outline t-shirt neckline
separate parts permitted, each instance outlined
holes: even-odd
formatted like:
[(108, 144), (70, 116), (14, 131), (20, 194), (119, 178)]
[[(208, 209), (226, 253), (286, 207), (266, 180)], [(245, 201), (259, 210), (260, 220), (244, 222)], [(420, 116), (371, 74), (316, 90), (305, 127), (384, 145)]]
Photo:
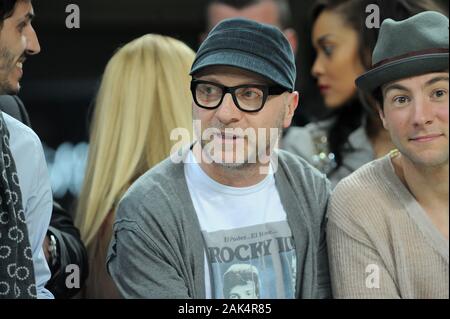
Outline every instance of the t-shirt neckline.
[(208, 192), (212, 190), (220, 193), (237, 196), (244, 196), (258, 192), (267, 187), (275, 184), (275, 180), (272, 165), (270, 165), (269, 173), (263, 180), (256, 184), (248, 187), (234, 187), (222, 184), (216, 181), (207, 174), (201, 167), (197, 161), (191, 149), (187, 154), (186, 169), (186, 174), (188, 178), (194, 178), (200, 182), (196, 184), (200, 187), (204, 187), (208, 189)]

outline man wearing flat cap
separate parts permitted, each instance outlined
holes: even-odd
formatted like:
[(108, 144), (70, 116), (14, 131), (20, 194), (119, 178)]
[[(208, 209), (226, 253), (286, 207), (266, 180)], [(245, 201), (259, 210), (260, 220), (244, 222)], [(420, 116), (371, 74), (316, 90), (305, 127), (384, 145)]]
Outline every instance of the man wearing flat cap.
[(240, 298), (330, 298), (327, 251), (324, 232), (326, 208), (331, 187), (325, 177), (300, 158), (280, 150), (276, 146), (283, 129), (289, 126), (298, 103), (298, 93), (294, 91), (296, 72), (293, 54), (289, 43), (281, 31), (275, 27), (244, 19), (238, 18), (223, 21), (213, 29), (199, 49), (191, 70), (194, 124), (196, 142), (163, 162), (138, 179), (131, 187), (119, 204), (108, 260), (108, 269), (122, 295), (127, 298), (226, 298), (222, 291), (229, 285), (224, 274), (236, 264), (241, 269), (256, 269), (259, 277), (257, 287), (254, 279), (239, 273), (241, 291)]
[(402, 21), (387, 20), (382, 24), (378, 41), (373, 54), (373, 67), (357, 80), (357, 85), (364, 93), (373, 95), (379, 102), (379, 113), (384, 126), (389, 132), (396, 149), (385, 157), (367, 164), (338, 184), (330, 201), (327, 231), (333, 297), (342, 298), (449, 298), (449, 126), (449, 46), (448, 17), (429, 10)]

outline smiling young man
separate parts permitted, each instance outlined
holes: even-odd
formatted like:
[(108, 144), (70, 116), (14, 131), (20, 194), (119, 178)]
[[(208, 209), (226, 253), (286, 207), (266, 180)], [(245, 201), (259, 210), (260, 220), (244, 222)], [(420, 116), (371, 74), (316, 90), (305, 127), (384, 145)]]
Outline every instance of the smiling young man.
[[(192, 78), (193, 110), (197, 143), (181, 152), (183, 162), (176, 163), (171, 157), (148, 172), (132, 185), (119, 205), (107, 264), (110, 273), (122, 295), (127, 298), (228, 298), (231, 277), (225, 275), (229, 269), (253, 269), (258, 275), (258, 294), (250, 294), (262, 298), (330, 298), (328, 266), (324, 237), (325, 213), (331, 186), (325, 177), (301, 159), (283, 151), (274, 150), (282, 129), (288, 127), (298, 103), (298, 94), (294, 89), (296, 74), (293, 51), (283, 33), (275, 27), (245, 19), (228, 19), (217, 25), (210, 33), (198, 51), (191, 72)], [(236, 287), (233, 299), (241, 296), (241, 288), (249, 292), (248, 286)], [(248, 283), (247, 278), (241, 278), (244, 285)]]
[(449, 142), (449, 82), (448, 61), (449, 49), (448, 18), (437, 12), (428, 11), (399, 22), (388, 19), (382, 24), (378, 41), (373, 54), (373, 68), (357, 79), (357, 86), (367, 93), (373, 93), (380, 102), (380, 116), (396, 147), (390, 154), (361, 168), (338, 185), (331, 199), (327, 231), (333, 294), (337, 298), (449, 298)]
[[(42, 246), (49, 224), (52, 208), (52, 197), (47, 169), (41, 144), (35, 133), (25, 125), (0, 111), (0, 170), (2, 178), (0, 179), (0, 259), (2, 267), (0, 269), (0, 298), (53, 298), (52, 294), (44, 286), (50, 278), (50, 272)], [(40, 49), (38, 40), (31, 23), (34, 14), (31, 1), (25, 0), (0, 0), (0, 95), (7, 94), (15, 94), (19, 92), (23, 64), (27, 56), (39, 53)]]
[(2, 0), (2, 6), (6, 9), (11, 9), (7, 7), (15, 4), (14, 11), (5, 12), (6, 16), (2, 20), (0, 39), (1, 39), (0, 46), (0, 92), (14, 94), (19, 92), (20, 88), (20, 83), (23, 73), (23, 65), (28, 55), (38, 54), (40, 51), (39, 43), (35, 32), (31, 24), (34, 14), (31, 1), (27, 0), (12, 1), (10, 0)]

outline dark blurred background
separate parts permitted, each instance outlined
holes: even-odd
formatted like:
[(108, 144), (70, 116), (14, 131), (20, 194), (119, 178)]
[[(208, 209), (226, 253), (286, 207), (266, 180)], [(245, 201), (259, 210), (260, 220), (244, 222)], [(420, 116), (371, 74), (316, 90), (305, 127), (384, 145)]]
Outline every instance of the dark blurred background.
[[(92, 104), (106, 64), (117, 48), (146, 33), (158, 33), (171, 36), (184, 41), (195, 51), (198, 47), (199, 35), (204, 29), (206, 0), (34, 0), (34, 5), (36, 16), (34, 23), (40, 42), (42, 50), (40, 54), (29, 58), (24, 67), (21, 96), (30, 114), (34, 130), (47, 145), (54, 148), (66, 141), (74, 143), (88, 140), (88, 111)], [(318, 93), (309, 74), (310, 63), (312, 58), (308, 25), (309, 11), (314, 0), (291, 1), (294, 27), (299, 34), (299, 48), (298, 61), (300, 84), (302, 99), (298, 117), (313, 116), (322, 108)], [(66, 8), (71, 3), (79, 5), (81, 16), (80, 29), (67, 29), (65, 23), (67, 15)]]
[[(24, 66), (23, 90), (20, 95), (29, 111), (34, 129), (43, 141), (54, 149), (64, 141), (75, 143), (88, 140), (88, 112), (94, 101), (96, 91), (106, 64), (117, 48), (146, 33), (158, 33), (171, 36), (183, 41), (196, 51), (198, 47), (199, 35), (204, 30), (206, 0), (34, 0), (33, 4), (37, 15), (34, 25), (40, 41), (42, 49), (40, 54), (29, 59)], [(314, 119), (325, 110), (309, 71), (314, 57), (311, 47), (310, 32), (310, 10), (316, 0), (291, 0), (293, 27), (297, 30), (299, 39), (299, 51), (297, 55), (298, 75), (298, 82), (301, 98), (296, 118), (296, 124), (304, 124), (305, 118)], [(67, 29), (65, 23), (67, 15), (66, 8), (71, 3), (79, 5), (81, 16), (81, 29)], [(441, 1), (448, 7), (448, 0)]]

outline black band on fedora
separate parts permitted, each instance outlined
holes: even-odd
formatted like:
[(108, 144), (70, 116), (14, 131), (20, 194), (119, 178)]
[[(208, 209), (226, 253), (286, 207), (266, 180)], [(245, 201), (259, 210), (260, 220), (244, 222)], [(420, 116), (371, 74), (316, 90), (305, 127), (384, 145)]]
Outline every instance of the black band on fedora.
[(377, 63), (371, 67), (371, 71), (372, 70), (386, 64), (400, 60), (411, 57), (418, 56), (424, 56), (429, 54), (442, 53), (449, 53), (449, 49), (447, 48), (435, 48), (431, 49), (428, 49), (410, 52), (409, 53), (394, 57), (385, 59)]

